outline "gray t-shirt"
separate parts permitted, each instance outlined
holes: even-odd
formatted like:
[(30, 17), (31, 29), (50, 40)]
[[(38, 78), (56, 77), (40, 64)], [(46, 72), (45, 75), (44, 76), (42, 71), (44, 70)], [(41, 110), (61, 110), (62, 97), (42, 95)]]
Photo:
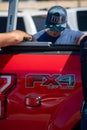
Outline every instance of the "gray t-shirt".
[[(34, 37), (37, 41), (42, 42), (52, 42), (53, 43), (54, 42), (56, 44), (74, 44), (77, 39), (81, 37), (84, 33), (80, 31), (77, 31), (69, 29), (65, 29), (61, 34), (60, 36), (55, 38), (51, 36), (48, 36), (48, 35), (45, 30), (42, 30), (35, 34), (34, 33)], [(55, 40), (52, 40), (53, 39)]]

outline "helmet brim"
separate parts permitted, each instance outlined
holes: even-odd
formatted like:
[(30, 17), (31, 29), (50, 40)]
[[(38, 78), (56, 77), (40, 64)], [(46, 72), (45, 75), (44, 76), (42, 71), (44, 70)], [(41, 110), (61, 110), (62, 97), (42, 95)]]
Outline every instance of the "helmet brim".
[(67, 26), (67, 24), (65, 23), (58, 25), (45, 25), (45, 28), (52, 31), (56, 31), (60, 32), (64, 30)]

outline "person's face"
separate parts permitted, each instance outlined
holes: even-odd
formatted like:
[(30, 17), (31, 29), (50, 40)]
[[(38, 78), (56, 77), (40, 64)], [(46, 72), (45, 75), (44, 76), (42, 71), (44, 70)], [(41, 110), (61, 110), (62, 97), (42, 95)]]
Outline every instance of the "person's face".
[(55, 37), (59, 36), (61, 33), (61, 32), (48, 30), (46, 31), (50, 36)]

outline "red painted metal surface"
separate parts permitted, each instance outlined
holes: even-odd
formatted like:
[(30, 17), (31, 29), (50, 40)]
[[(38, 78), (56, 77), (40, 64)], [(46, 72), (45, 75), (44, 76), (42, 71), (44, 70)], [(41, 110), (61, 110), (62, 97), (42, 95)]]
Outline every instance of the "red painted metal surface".
[[(0, 59), (2, 64), (0, 64), (0, 73), (3, 74), (12, 74), (16, 75), (15, 83), (16, 82), (14, 87), (6, 96), (6, 105), (5, 118), (0, 120), (0, 130), (16, 130), (35, 130), (36, 128), (39, 130), (71, 130), (74, 126), (80, 119), (81, 116), (80, 109), (81, 111), (82, 97), (83, 99), (81, 82), (80, 65), (80, 59), (78, 55), (72, 55), (44, 54), (5, 54), (7, 55), (0, 54)], [(72, 81), (70, 80), (71, 76), (73, 76), (74, 80)], [(65, 82), (67, 78), (68, 75), (68, 82)]]

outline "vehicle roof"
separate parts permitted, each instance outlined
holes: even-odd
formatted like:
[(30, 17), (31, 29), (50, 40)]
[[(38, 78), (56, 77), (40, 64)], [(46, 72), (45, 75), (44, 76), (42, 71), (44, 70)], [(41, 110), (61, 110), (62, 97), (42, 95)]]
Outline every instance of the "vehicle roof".
[(75, 12), (78, 11), (87, 10), (87, 7), (75, 7), (71, 8), (68, 8), (67, 11), (71, 11)]
[(47, 14), (47, 10), (33, 10), (29, 9), (31, 10), (28, 9), (23, 11), (24, 13), (28, 13), (33, 16), (34, 14), (34, 16), (37, 15), (46, 15)]
[[(24, 14), (28, 14), (32, 16), (42, 15), (46, 15), (47, 13), (47, 11), (45, 10), (38, 10), (34, 9), (36, 10), (28, 9), (24, 9), (26, 10), (20, 11), (19, 10), (17, 15), (19, 16), (23, 16)], [(8, 15), (8, 11), (0, 11), (0, 16), (7, 16)]]

